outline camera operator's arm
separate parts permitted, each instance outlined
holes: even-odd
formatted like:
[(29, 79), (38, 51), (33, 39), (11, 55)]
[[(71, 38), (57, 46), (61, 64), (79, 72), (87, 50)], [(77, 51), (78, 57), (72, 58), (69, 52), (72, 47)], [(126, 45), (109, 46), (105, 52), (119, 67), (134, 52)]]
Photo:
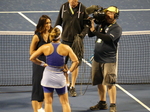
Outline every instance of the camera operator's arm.
[[(96, 35), (92, 32), (91, 31), (89, 28), (88, 36), (91, 37), (95, 36)], [(97, 29), (97, 28), (98, 27), (94, 28)]]
[(89, 26), (87, 25), (85, 25), (83, 31), (79, 34), (80, 38), (82, 38), (83, 39), (88, 32), (89, 30)]
[(89, 37), (92, 37), (96, 35), (94, 33), (93, 35), (93, 30), (97, 30), (98, 26), (95, 27), (93, 22), (92, 24), (93, 21), (94, 23), (94, 19), (90, 21), (90, 25), (91, 23), (90, 28), (88, 34)]
[(95, 37), (96, 36), (104, 41), (111, 41), (112, 40), (110, 35), (101, 33), (96, 31), (95, 29), (93, 32), (94, 35), (95, 33)]
[(111, 41), (111, 39), (110, 35), (101, 33), (102, 32), (98, 32), (94, 25), (95, 23), (94, 24), (94, 20), (95, 19), (91, 20), (91, 26), (90, 31), (96, 36), (104, 41)]

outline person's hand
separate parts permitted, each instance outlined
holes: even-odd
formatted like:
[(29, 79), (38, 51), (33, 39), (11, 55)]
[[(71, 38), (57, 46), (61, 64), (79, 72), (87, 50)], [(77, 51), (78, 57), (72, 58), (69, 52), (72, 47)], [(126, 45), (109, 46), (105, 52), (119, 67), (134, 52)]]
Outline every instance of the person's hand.
[(65, 73), (67, 73), (68, 70), (64, 68), (63, 71)]
[(63, 70), (64, 74), (67, 75), (65, 74), (69, 75), (72, 73), (68, 70), (64, 69)]
[(91, 26), (90, 30), (92, 33), (95, 29), (95, 26), (94, 19), (92, 19), (91, 22)]
[(62, 71), (66, 74), (68, 70), (67, 66), (65, 64), (62, 68)]
[(82, 40), (84, 37), (82, 33), (81, 33), (82, 34), (77, 34), (77, 36), (79, 36)]
[(49, 65), (43, 61), (42, 61), (40, 65), (41, 66), (45, 67)]
[(45, 62), (44, 67), (47, 67), (49, 65), (46, 63)]

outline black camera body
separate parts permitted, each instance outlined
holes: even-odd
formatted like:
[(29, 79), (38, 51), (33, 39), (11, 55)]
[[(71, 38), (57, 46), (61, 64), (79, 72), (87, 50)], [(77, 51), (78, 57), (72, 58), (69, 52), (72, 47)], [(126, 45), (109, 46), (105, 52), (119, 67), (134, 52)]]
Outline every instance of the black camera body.
[(105, 11), (104, 13), (103, 8), (102, 8), (99, 10), (95, 11), (92, 15), (94, 19), (94, 22), (97, 24), (101, 24), (104, 20), (105, 22)]
[(103, 10), (105, 9), (103, 7), (95, 6), (97, 5), (93, 5), (89, 7), (86, 9), (86, 11), (88, 15), (92, 14), (92, 17), (91, 17), (84, 19), (85, 24), (89, 25), (90, 27), (91, 25), (91, 20), (94, 19), (94, 22), (97, 24), (101, 24), (104, 20), (105, 22), (105, 12)]
[(105, 15), (106, 11), (108, 11), (115, 12), (114, 19), (118, 19), (119, 15), (119, 9), (115, 6), (109, 6), (108, 8), (104, 8), (96, 5), (93, 5), (91, 6), (87, 8), (86, 8), (85, 12), (89, 15), (92, 14), (92, 17), (91, 17), (87, 19), (85, 19), (84, 23), (85, 21), (85, 25), (86, 24), (90, 26), (91, 26), (91, 19), (94, 19), (94, 21), (96, 24), (100, 24), (105, 21)]

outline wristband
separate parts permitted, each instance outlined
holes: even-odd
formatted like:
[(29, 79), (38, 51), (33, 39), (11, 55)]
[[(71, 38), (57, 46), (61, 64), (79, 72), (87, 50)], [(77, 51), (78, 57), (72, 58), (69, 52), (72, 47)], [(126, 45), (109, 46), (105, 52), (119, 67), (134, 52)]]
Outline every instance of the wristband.
[(44, 66), (46, 64), (43, 60), (40, 65), (40, 66)]
[(67, 73), (68, 74), (72, 73), (68, 70)]

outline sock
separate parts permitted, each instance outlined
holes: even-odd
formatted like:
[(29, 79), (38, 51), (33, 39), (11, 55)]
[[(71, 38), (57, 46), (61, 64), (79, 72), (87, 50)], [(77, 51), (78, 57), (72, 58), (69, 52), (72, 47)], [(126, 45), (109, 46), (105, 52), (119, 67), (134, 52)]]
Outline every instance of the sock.
[(107, 102), (105, 101), (99, 101), (104, 104), (105, 103)]

